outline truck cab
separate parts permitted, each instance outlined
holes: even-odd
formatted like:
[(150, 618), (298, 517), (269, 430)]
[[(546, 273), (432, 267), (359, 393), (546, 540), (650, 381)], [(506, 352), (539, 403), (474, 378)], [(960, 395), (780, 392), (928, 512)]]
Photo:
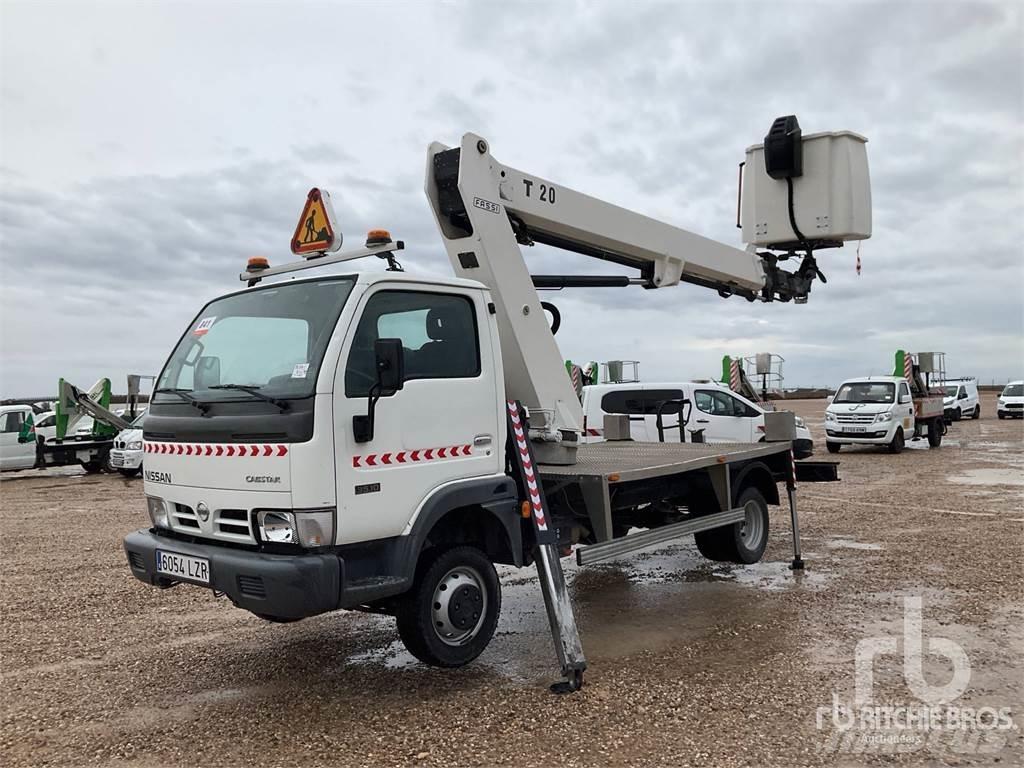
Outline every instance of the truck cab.
[[(519, 519), (504, 466), (505, 432), (501, 360), (488, 290), (473, 281), (415, 279), (395, 273), (355, 274), (266, 284), (216, 299), (199, 312), (160, 373), (145, 420), (145, 492), (154, 529), (130, 535), (125, 542), (134, 574), (157, 586), (183, 580), (205, 584), (228, 595), (235, 604), (267, 618), (285, 620), (364, 603), (404, 591), (416, 560), (406, 552), (419, 546), (434, 513), (479, 504), (496, 511), (492, 553), (497, 562), (513, 561), (507, 528), (518, 535)], [(398, 389), (377, 392), (376, 347), (381, 340), (400, 340), (404, 372)], [(295, 590), (296, 574), (305, 574), (318, 588)], [(336, 547), (348, 547), (351, 559), (324, 553)]]
[(834, 397), (825, 412), (826, 448), (834, 454), (844, 444), (885, 446), (894, 452), (902, 450), (905, 440), (914, 434), (916, 417), (910, 387), (906, 379), (893, 376), (871, 376), (846, 380), (839, 386)]
[(37, 458), (35, 437), (29, 434), (29, 427), (33, 420), (33, 411), (29, 405), (0, 405), (0, 470), (15, 470), (28, 469), (35, 466)]

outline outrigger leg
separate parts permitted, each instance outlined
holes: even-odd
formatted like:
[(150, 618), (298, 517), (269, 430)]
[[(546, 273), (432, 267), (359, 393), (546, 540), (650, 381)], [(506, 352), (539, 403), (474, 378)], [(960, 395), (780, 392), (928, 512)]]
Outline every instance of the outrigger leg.
[(805, 564), (801, 555), (801, 547), (796, 498), (796, 472), (795, 457), (790, 449), (791, 471), (786, 483), (791, 519), (794, 557), (790, 566), (790, 570), (804, 570)]
[(556, 693), (570, 693), (582, 688), (586, 663), (573, 610), (560, 561), (557, 536), (547, 513), (546, 500), (541, 483), (535, 469), (535, 461), (529, 438), (525, 411), (518, 401), (507, 401), (509, 448), (508, 453), (522, 502), (528, 505), (536, 539), (535, 556), (539, 579), (556, 651), (564, 679), (552, 685), (551, 690)]

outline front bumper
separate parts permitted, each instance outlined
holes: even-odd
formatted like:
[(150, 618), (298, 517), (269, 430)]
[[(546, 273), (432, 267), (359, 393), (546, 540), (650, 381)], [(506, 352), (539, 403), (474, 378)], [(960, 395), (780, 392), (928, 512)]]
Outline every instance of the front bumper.
[(124, 469), (135, 470), (141, 468), (143, 461), (143, 452), (120, 449), (111, 449), (109, 456), (109, 462), (110, 466), (116, 469)]
[(279, 555), (191, 542), (156, 533), (151, 529), (137, 531), (126, 536), (123, 544), (131, 571), (139, 580), (151, 585), (165, 588), (181, 582), (156, 572), (156, 549), (208, 559), (210, 564), (210, 581), (209, 585), (197, 584), (226, 594), (236, 606), (260, 615), (286, 619), (303, 618), (338, 609), (344, 575), (344, 561), (334, 553)]
[(847, 444), (883, 445), (890, 442), (900, 424), (899, 420), (894, 422), (884, 422), (876, 424), (866, 424), (866, 432), (850, 432), (840, 431), (833, 426), (826, 426), (826, 435), (829, 442)]

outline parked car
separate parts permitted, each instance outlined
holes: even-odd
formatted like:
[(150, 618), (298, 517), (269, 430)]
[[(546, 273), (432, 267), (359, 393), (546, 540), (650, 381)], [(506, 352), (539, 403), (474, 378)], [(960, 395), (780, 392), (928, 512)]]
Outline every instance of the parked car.
[(34, 419), (31, 405), (8, 405), (0, 407), (0, 470), (15, 470), (28, 469), (35, 466), (37, 458), (36, 442), (29, 432), (26, 425), (30, 417)]
[(131, 427), (118, 433), (114, 440), (114, 444), (109, 454), (109, 467), (128, 477), (135, 476), (141, 473), (143, 461), (143, 431), (142, 427), (145, 411), (142, 411), (132, 423)]
[(958, 421), (962, 418), (969, 417), (973, 419), (980, 419), (980, 402), (976, 379), (965, 379), (947, 380), (936, 384), (944, 389), (944, 414), (947, 420)]
[[(764, 409), (717, 382), (641, 383), (620, 383), (591, 385), (583, 388), (584, 433), (583, 440), (587, 442), (603, 441), (604, 414), (625, 414), (630, 417), (631, 439), (642, 442), (658, 442), (657, 415), (660, 407), (663, 412), (663, 437), (666, 442), (679, 442), (681, 438), (676, 410), (662, 405), (671, 401), (690, 400), (687, 442), (693, 441), (696, 433), (701, 433), (704, 441), (710, 443), (756, 443), (764, 440)], [(794, 442), (794, 457), (806, 458), (813, 454), (813, 438), (800, 416), (796, 418), (797, 438)]]
[(1014, 381), (1007, 384), (1003, 391), (999, 396), (997, 406), (997, 415), (999, 419), (1009, 418), (1024, 418), (1024, 381)]

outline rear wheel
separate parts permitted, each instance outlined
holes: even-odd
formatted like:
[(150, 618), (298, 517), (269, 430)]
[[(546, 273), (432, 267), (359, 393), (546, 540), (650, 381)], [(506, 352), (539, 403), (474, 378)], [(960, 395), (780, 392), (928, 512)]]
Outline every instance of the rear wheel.
[(897, 454), (901, 453), (905, 445), (905, 439), (902, 427), (898, 427), (896, 432), (893, 437), (888, 446), (888, 450), (893, 454)]
[(936, 448), (940, 446), (942, 437), (944, 430), (944, 426), (941, 418), (936, 418), (929, 422), (927, 439), (930, 447), (932, 448)]
[(740, 494), (736, 506), (744, 508), (746, 514), (745, 521), (695, 534), (695, 539), (698, 549), (703, 556), (711, 560), (750, 564), (760, 561), (767, 545), (769, 528), (768, 505), (760, 491), (753, 487), (749, 487)]
[(841, 448), (841, 444), (839, 443), (826, 441), (826, 447), (829, 453), (839, 453)]
[(501, 607), (501, 593), (497, 575), (492, 563), (482, 551), (472, 546), (457, 546), (424, 553), (413, 588), (403, 596), (396, 614), (399, 634), (407, 649), (418, 659), (433, 666), (458, 667), (473, 661), (486, 648), (494, 633)]

